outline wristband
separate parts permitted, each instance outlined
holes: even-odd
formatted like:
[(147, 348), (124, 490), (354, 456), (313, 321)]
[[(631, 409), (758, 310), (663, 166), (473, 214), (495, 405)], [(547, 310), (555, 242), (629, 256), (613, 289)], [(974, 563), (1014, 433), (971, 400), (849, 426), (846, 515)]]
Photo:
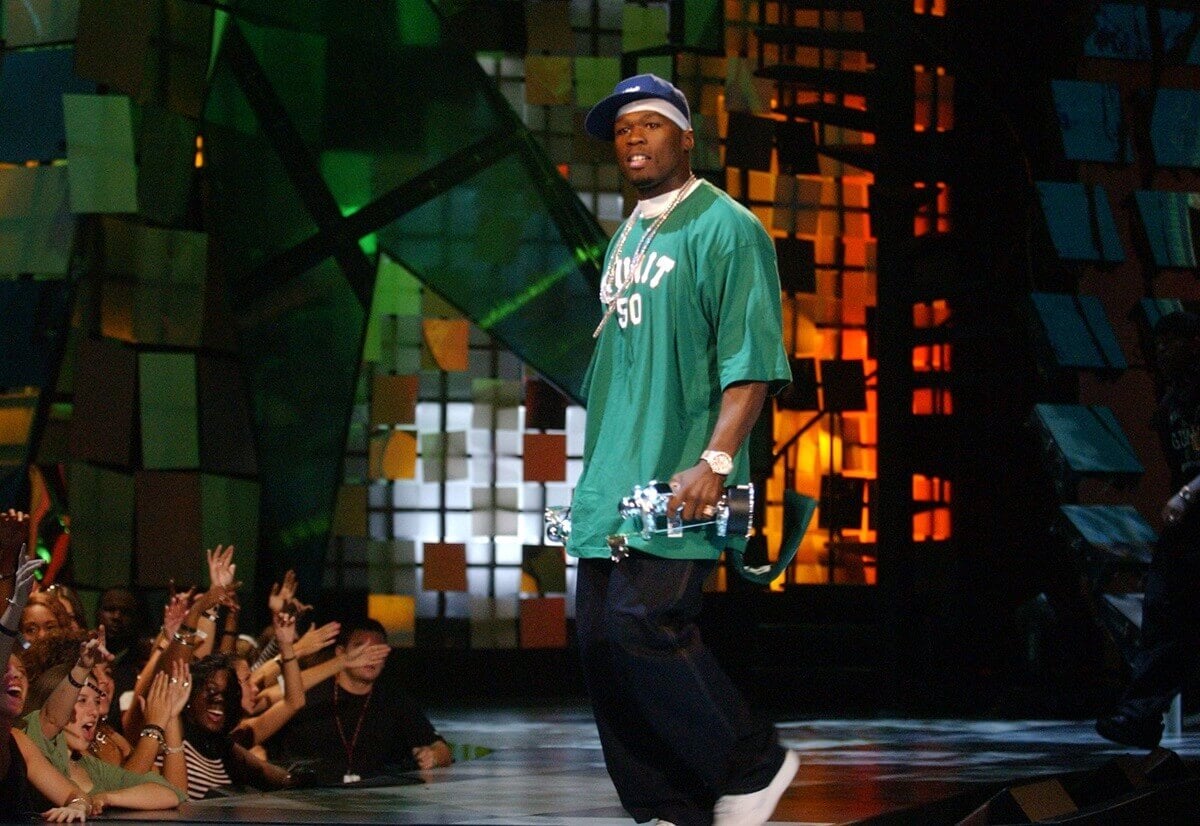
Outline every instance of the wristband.
[(0, 633), (7, 637), (14, 638), (17, 636), (18, 632), (17, 630), (11, 629), (1, 623), (0, 624)]
[(91, 808), (87, 798), (80, 796), (75, 796), (63, 804), (63, 808), (69, 808), (73, 806), (77, 803), (83, 803), (85, 807)]
[(78, 689), (83, 689), (86, 684), (86, 676), (83, 682), (76, 681), (72, 674), (74, 667), (80, 667), (75, 664), (67, 673), (66, 677), (69, 684)]
[(160, 751), (165, 755), (181, 754), (184, 750), (184, 746), (182, 744), (176, 747), (169, 747), (164, 745)]
[(140, 732), (139, 738), (147, 737), (151, 737), (158, 740), (160, 749), (165, 748), (165, 734), (161, 727), (154, 724), (146, 724)]
[(293, 656), (285, 658), (280, 655), (279, 662), (281, 666), (287, 663), (295, 661), (297, 658), (294, 654)]

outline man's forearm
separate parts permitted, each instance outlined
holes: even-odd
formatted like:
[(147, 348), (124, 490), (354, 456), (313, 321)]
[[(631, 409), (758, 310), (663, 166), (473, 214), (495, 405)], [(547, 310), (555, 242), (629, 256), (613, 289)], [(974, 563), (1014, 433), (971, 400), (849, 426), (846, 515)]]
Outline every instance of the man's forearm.
[[(756, 422), (766, 399), (767, 387), (766, 382), (744, 382), (728, 386), (723, 392), (717, 420), (706, 449), (733, 455), (739, 450)], [(716, 472), (704, 458), (696, 456), (694, 465), (675, 474), (670, 481), (672, 494), (668, 502), (668, 508), (679, 513), (686, 522), (701, 516), (711, 516), (714, 507), (723, 495), (727, 470)]]
[(763, 382), (745, 382), (729, 386), (723, 393), (717, 421), (707, 449), (727, 453), (733, 455), (739, 450), (759, 417), (767, 396), (767, 384)]

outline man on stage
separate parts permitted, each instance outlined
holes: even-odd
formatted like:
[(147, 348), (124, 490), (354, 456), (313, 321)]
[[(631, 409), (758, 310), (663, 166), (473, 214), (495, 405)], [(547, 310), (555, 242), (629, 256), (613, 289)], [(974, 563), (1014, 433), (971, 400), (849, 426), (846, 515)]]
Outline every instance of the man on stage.
[[(767, 821), (798, 768), (798, 757), (780, 746), (773, 725), (754, 716), (700, 638), (696, 624), (704, 584), (725, 547), (740, 541), (704, 528), (643, 541), (617, 513), (618, 502), (636, 485), (669, 478), (672, 494), (667, 506), (688, 521), (712, 517), (727, 486), (749, 481), (745, 441), (767, 397), (791, 381), (782, 339), (780, 288), (772, 240), (756, 217), (719, 189), (694, 177), (689, 162), (694, 140), (687, 101), (678, 88), (651, 74), (622, 80), (588, 115), (584, 126), (591, 137), (612, 142), (622, 173), (638, 194), (638, 204), (609, 246), (599, 292), (605, 311), (583, 390), (588, 400), (584, 468), (573, 498), (568, 552), (579, 558), (576, 617), (584, 671), (608, 769), (623, 805), (639, 823), (749, 825)], [(608, 537), (629, 532), (626, 551), (613, 554)]]

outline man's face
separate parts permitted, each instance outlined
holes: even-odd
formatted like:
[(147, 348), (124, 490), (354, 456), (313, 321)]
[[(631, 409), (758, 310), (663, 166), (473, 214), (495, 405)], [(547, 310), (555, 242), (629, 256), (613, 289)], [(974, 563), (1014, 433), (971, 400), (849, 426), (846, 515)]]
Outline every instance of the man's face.
[(100, 624), (104, 625), (107, 638), (121, 640), (128, 639), (132, 633), (137, 614), (137, 605), (133, 595), (123, 591), (112, 591), (104, 594), (98, 611)]
[[(386, 643), (386, 639), (376, 631), (362, 630), (352, 632), (343, 651), (352, 651), (366, 645), (382, 644)], [(345, 669), (346, 674), (356, 680), (367, 682), (374, 682), (382, 672), (384, 665), (383, 661), (378, 663)]]
[(640, 198), (654, 197), (682, 186), (690, 174), (689, 154), (694, 144), (694, 132), (685, 131), (663, 115), (652, 111), (633, 111), (619, 117), (614, 124), (614, 148), (617, 161), (625, 177), (638, 192)]

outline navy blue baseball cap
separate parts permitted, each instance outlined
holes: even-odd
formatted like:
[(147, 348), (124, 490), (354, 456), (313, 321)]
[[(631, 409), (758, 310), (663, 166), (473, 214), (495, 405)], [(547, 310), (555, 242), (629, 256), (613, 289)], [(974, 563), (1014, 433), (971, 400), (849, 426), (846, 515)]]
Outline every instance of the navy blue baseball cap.
[(614, 88), (613, 92), (594, 106), (585, 117), (585, 130), (591, 137), (611, 142), (614, 138), (614, 126), (619, 111), (631, 103), (644, 100), (662, 101), (671, 109), (678, 111), (679, 118), (673, 117), (674, 112), (663, 112), (682, 129), (690, 129), (690, 110), (685, 96), (679, 89), (667, 81), (653, 74), (639, 74), (620, 81)]

